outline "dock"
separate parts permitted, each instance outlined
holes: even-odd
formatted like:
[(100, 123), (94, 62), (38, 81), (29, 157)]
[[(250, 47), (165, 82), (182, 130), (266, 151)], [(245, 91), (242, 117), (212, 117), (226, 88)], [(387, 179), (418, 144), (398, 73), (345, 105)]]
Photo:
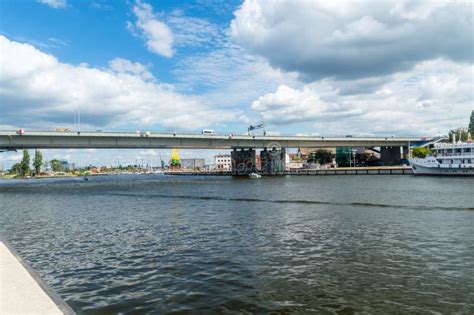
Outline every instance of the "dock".
[(63, 314), (69, 315), (75, 313), (39, 276), (5, 241), (0, 240), (0, 314), (46, 314), (50, 315)]
[(287, 171), (283, 174), (288, 175), (325, 175), (413, 175), (412, 167), (402, 167), (396, 166), (394, 167), (349, 167), (339, 168), (317, 169), (295, 169)]
[[(414, 175), (411, 167), (392, 166), (394, 167), (349, 167), (339, 168), (317, 169), (294, 169), (281, 172), (277, 172), (269, 174), (261, 174), (264, 176), (284, 176), (288, 175), (299, 176), (319, 176), (342, 175)], [(175, 170), (163, 173), (166, 175), (195, 176), (231, 176), (233, 175), (231, 171), (203, 171), (181, 170)]]

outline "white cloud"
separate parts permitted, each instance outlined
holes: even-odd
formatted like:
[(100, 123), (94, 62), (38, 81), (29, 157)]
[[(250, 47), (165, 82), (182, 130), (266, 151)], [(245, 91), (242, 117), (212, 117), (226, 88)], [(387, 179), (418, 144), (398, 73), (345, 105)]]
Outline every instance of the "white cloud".
[(407, 0), (396, 2), (317, 1), (313, 2), (289, 1), (267, 2), (259, 0), (247, 0), (234, 13), (235, 17), (230, 26), (231, 38), (243, 47), (251, 57), (259, 56), (284, 75), (290, 72), (294, 79), (282, 80), (278, 87), (269, 87), (253, 99), (251, 109), (260, 114), (260, 120), (283, 129), (301, 130), (323, 134), (422, 134), (433, 135), (446, 132), (451, 128), (465, 125), (474, 103), (473, 70), (472, 61), (474, 57), (472, 13), (472, 4), (465, 2), (441, 1), (436, 2)]
[(224, 32), (223, 27), (201, 18), (185, 16), (182, 11), (175, 10), (166, 18), (166, 22), (172, 30), (175, 41), (174, 41), (177, 46), (185, 46), (197, 48), (206, 48), (219, 46), (223, 44)]
[(133, 11), (137, 19), (134, 25), (128, 21), (127, 28), (130, 30), (138, 29), (146, 42), (146, 45), (149, 51), (166, 57), (172, 57), (174, 53), (173, 46), (174, 37), (172, 31), (166, 24), (159, 20), (153, 10), (152, 6), (139, 0), (137, 0), (133, 8)]
[(132, 62), (126, 59), (120, 58), (115, 58), (109, 62), (109, 68), (117, 73), (128, 74), (140, 76), (143, 80), (153, 80), (154, 76), (148, 71), (147, 67), (137, 62)]
[(303, 84), (297, 81), (297, 74), (285, 72), (272, 68), (264, 59), (250, 55), (240, 47), (224, 39), (224, 44), (218, 48), (182, 58), (173, 72), (179, 83), (175, 86), (183, 91), (201, 91), (210, 102), (217, 104), (222, 108), (233, 108), (237, 107), (247, 111), (246, 117), (242, 117), (242, 123), (258, 122), (255, 113), (251, 111), (249, 106), (254, 99), (267, 92), (275, 89), (280, 85), (285, 84), (298, 87)]
[[(373, 92), (361, 94), (340, 94), (340, 81), (324, 80), (309, 84), (300, 89), (281, 86), (274, 92), (263, 95), (252, 103), (252, 109), (259, 112), (263, 121), (278, 125), (296, 122), (310, 122), (320, 134), (389, 134), (421, 134), (434, 135), (447, 133), (450, 129), (459, 126), (467, 126), (470, 113), (473, 108), (474, 98), (472, 75), (474, 67), (440, 59), (419, 63), (412, 71), (404, 72), (393, 76)], [(345, 89), (347, 82), (342, 82)]]
[(211, 125), (220, 126), (242, 114), (237, 111), (227, 111), (216, 108), (199, 96), (185, 95), (175, 92), (173, 86), (166, 84), (161, 84), (148, 80), (149, 74), (144, 66), (122, 59), (111, 60), (110, 69), (99, 69), (81, 65), (77, 66), (59, 62), (54, 56), (42, 52), (30, 45), (9, 40), (5, 36), (0, 36), (0, 66), (2, 73), (0, 80), (0, 113), (0, 123), (26, 128), (48, 128), (72, 125), (75, 112), (80, 109), (82, 123), (87, 128), (149, 128), (192, 129), (207, 127)]
[(49, 37), (51, 38), (48, 38), (48, 42), (49, 42), (51, 46), (56, 48), (59, 47), (68, 47), (68, 43), (58, 38), (53, 37)]
[(262, 119), (264, 121), (278, 124), (319, 120), (337, 117), (341, 119), (356, 115), (362, 114), (361, 109), (337, 103), (332, 103), (322, 100), (316, 91), (309, 86), (304, 87), (301, 91), (282, 85), (273, 93), (268, 93), (260, 97), (252, 103), (252, 109), (261, 113)]
[(266, 58), (275, 67), (288, 71), (297, 71), (306, 82), (312, 82), (324, 78), (351, 79), (387, 75), (410, 70), (419, 62), (440, 58), (469, 63), (474, 59), (472, 40), (474, 35), (472, 3), (457, 1), (376, 1), (368, 2), (346, 1), (280, 1), (246, 0), (235, 13), (235, 17), (231, 24), (231, 37), (250, 52)]
[(67, 0), (37, 0), (38, 2), (49, 6), (56, 9), (59, 8), (65, 8), (67, 5)]

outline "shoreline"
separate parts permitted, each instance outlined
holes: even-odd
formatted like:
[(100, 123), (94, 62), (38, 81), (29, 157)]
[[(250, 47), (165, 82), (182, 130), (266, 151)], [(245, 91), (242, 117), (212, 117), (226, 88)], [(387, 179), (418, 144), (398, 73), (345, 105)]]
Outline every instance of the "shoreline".
[[(263, 176), (308, 175), (413, 175), (412, 168), (408, 166), (382, 166), (378, 167), (345, 167), (321, 169), (297, 169), (287, 170), (283, 172), (278, 172), (271, 174), (262, 174)], [(182, 176), (232, 176), (232, 171), (206, 171), (184, 170), (173, 170), (156, 173), (147, 173), (143, 172), (135, 173), (106, 173), (84, 174), (47, 175), (22, 177), (10, 176), (2, 176), (0, 179), (5, 180), (20, 180), (39, 179), (62, 178), (88, 177), (107, 176), (118, 176), (122, 175), (126, 176), (133, 175), (159, 175)], [(246, 176), (245, 174), (237, 176)]]

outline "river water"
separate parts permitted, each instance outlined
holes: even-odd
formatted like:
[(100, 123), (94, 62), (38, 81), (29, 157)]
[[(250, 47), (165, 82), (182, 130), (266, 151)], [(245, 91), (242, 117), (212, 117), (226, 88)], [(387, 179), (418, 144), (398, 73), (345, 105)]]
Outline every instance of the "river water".
[(152, 313), (269, 313), (276, 314), (299, 313), (345, 314), (360, 313), (474, 313), (474, 181), (469, 178), (448, 178), (400, 176), (326, 176), (268, 177), (256, 180), (225, 177), (194, 177), (140, 175), (126, 176), (93, 177), (87, 182), (79, 178), (0, 181), (0, 233), (64, 300), (79, 314)]

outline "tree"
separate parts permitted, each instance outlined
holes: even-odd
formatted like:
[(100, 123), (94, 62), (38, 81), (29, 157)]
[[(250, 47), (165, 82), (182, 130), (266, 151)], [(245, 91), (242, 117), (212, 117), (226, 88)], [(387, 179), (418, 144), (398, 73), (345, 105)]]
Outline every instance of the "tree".
[(415, 147), (412, 151), (412, 156), (416, 158), (425, 158), (427, 155), (431, 154), (431, 150), (429, 148), (425, 147)]
[(16, 163), (11, 167), (10, 172), (12, 174), (20, 175), (21, 173), (21, 163)]
[(372, 157), (370, 154), (366, 153), (358, 153), (358, 151), (355, 155), (355, 162), (356, 166), (367, 166), (369, 161)]
[(471, 134), (471, 136), (473, 136), (474, 138), (474, 109), (471, 113), (469, 127), (468, 129)]
[(317, 163), (324, 164), (329, 163), (332, 161), (333, 155), (331, 152), (323, 149), (318, 149), (317, 151), (310, 153), (310, 154), (307, 161), (309, 163)]
[(451, 143), (453, 139), (453, 135), (455, 135), (456, 139), (456, 141), (467, 141), (468, 135), (468, 133), (466, 129), (462, 127), (459, 127), (449, 132), (449, 140)]
[(23, 157), (21, 162), (20, 163), (20, 174), (22, 177), (28, 175), (30, 172), (30, 165), (29, 167), (30, 162), (30, 158), (28, 150), (24, 149), (26, 150), (23, 150)]
[(58, 172), (63, 171), (63, 168), (59, 160), (55, 159), (54, 159), (50, 161), (50, 164), (51, 168), (54, 172)]
[(40, 173), (42, 164), (42, 155), (40, 151), (39, 150), (35, 150), (35, 154), (33, 162), (33, 166), (35, 171), (35, 175), (37, 175)]

